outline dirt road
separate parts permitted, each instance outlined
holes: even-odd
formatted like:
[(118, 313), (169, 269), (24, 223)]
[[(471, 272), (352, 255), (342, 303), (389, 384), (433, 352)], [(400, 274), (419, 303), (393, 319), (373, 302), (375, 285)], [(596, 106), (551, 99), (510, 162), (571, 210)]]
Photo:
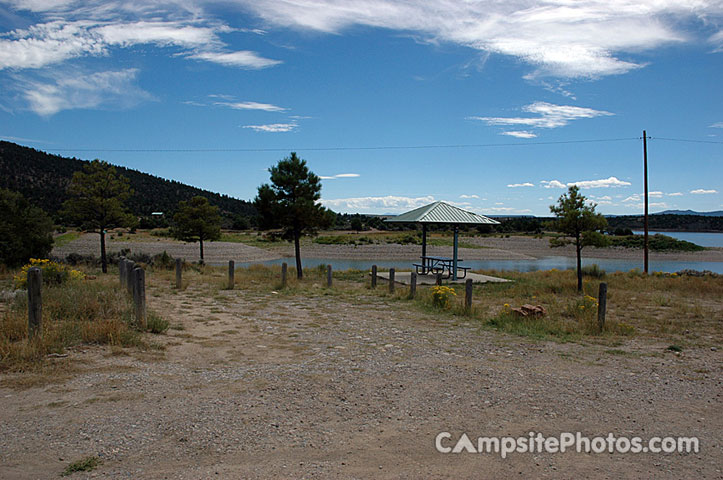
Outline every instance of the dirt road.
[[(218, 478), (716, 478), (722, 477), (721, 352), (699, 347), (677, 354), (649, 340), (635, 340), (618, 347), (540, 342), (479, 329), (478, 325), (412, 309), (371, 293), (351, 297), (327, 295), (298, 296), (249, 290), (214, 291), (205, 286), (192, 286), (179, 293), (149, 275), (149, 307), (164, 314), (173, 324), (167, 335), (152, 337), (166, 345), (166, 352), (113, 352), (103, 347), (72, 350), (69, 358), (81, 371), (28, 388), (12, 375), (5, 375), (0, 386), (0, 478), (36, 479), (56, 478), (70, 462), (86, 456), (98, 456), (103, 463), (94, 472), (74, 474), (73, 478), (201, 479)], [(480, 436), (526, 436), (531, 431), (551, 436), (578, 431), (587, 436), (697, 436), (702, 447), (699, 454), (584, 454), (514, 453), (505, 459), (493, 454), (442, 454), (435, 449), (435, 436), (446, 430), (455, 440), (465, 431), (473, 440)]]

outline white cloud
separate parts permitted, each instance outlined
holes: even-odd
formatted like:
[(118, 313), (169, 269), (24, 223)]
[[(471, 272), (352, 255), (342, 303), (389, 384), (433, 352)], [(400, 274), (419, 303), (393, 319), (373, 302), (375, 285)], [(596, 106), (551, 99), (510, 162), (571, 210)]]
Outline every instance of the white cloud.
[(331, 176), (319, 176), (320, 179), (331, 180), (331, 179), (348, 178), (355, 178), (360, 177), (360, 174), (352, 173), (346, 173), (342, 174), (339, 174)]
[(544, 185), (545, 188), (567, 188), (567, 186), (563, 183), (557, 180), (552, 180), (550, 181), (541, 181), (540, 183)]
[(721, 30), (709, 37), (709, 41), (715, 45), (716, 45), (715, 52), (719, 52), (723, 51), (723, 30)]
[(288, 132), (295, 130), (299, 125), (295, 123), (274, 123), (276, 124), (252, 125), (246, 125), (241, 128), (246, 128), (251, 129), (257, 132), (269, 132), (271, 133)]
[(710, 125), (709, 128), (723, 128), (723, 122), (717, 122)]
[(399, 213), (426, 205), (435, 201), (434, 196), (413, 197), (395, 196), (391, 196), (346, 198), (338, 199), (322, 199), (321, 202), (324, 206), (338, 211), (355, 212)]
[(573, 182), (568, 183), (567, 186), (575, 185), (582, 189), (599, 188), (619, 187), (624, 186), (630, 186), (632, 183), (620, 180), (613, 176), (606, 179), (594, 180), (589, 180)]
[[(539, 182), (546, 188), (566, 188), (575, 185), (582, 189), (601, 188), (631, 186), (630, 182), (623, 181), (613, 176), (606, 179), (592, 180), (586, 180), (573, 182), (569, 182), (565, 184), (557, 180), (545, 181)], [(656, 194), (661, 192), (652, 192)]]
[(42, 116), (51, 116), (63, 110), (101, 107), (108, 106), (126, 108), (133, 106), (142, 101), (152, 99), (151, 95), (137, 87), (133, 84), (138, 72), (135, 68), (126, 70), (101, 72), (90, 74), (80, 74), (76, 72), (57, 74), (50, 80), (37, 81), (25, 80), (25, 90), (22, 94), (27, 101), (31, 110)]
[(228, 52), (208, 51), (195, 53), (187, 56), (189, 58), (203, 60), (223, 65), (248, 69), (262, 69), (274, 66), (283, 62), (265, 58), (252, 51), (245, 51)]
[(65, 23), (57, 21), (49, 23), (30, 26), (27, 30), (16, 30), (3, 35), (0, 39), (0, 70), (8, 68), (13, 69), (38, 68), (48, 65), (58, 63), (68, 59), (88, 55), (100, 55), (104, 53), (105, 47), (104, 43), (87, 32), (82, 23)]
[(667, 194), (669, 196), (683, 196), (683, 193), (679, 192), (675, 192)]
[(535, 138), (538, 136), (537, 135), (531, 132), (527, 131), (503, 131), (505, 132), (501, 132), (501, 134), (518, 138)]
[(474, 194), (469, 195), (465, 194), (463, 194), (459, 196), (461, 197), (459, 198), (466, 199), (479, 199), (480, 197), (478, 195)]
[(283, 112), (288, 110), (288, 109), (271, 104), (248, 101), (244, 102), (216, 102), (213, 104), (227, 107), (234, 109), (243, 110), (258, 110), (270, 112)]
[[(184, 20), (168, 21), (156, 18), (132, 22), (117, 20), (98, 20), (87, 18), (79, 20), (62, 19), (63, 15), (52, 14), (52, 21), (32, 25), (25, 29), (17, 29), (0, 36), (0, 69), (31, 69), (59, 63), (78, 57), (108, 55), (111, 47), (129, 48), (138, 45), (154, 45), (158, 47), (175, 47), (184, 49), (183, 56), (228, 66), (249, 69), (261, 69), (278, 65), (282, 61), (265, 58), (253, 51), (245, 50), (229, 52), (224, 50), (225, 44), (218, 35), (232, 31), (229, 27), (208, 21), (208, 25), (197, 25), (199, 20), (191, 18)], [(112, 19), (112, 4), (107, 13)]]
[[(523, 111), (538, 115), (534, 117), (494, 117), (472, 116), (467, 119), (482, 121), (491, 126), (501, 126), (522, 125), (534, 128), (557, 128), (565, 126), (574, 120), (614, 115), (609, 112), (590, 108), (565, 105), (556, 105), (545, 102), (537, 101), (522, 108)], [(509, 134), (509, 132), (504, 132), (501, 134)]]
[(528, 187), (532, 187), (536, 186), (534, 184), (529, 182), (524, 182), (526, 183), (508, 184), (507, 187), (511, 188)]
[(717, 190), (713, 189), (696, 189), (689, 192), (692, 194), (697, 194), (695, 195), (706, 194), (714, 194), (718, 193)]
[(664, 194), (660, 191), (650, 191), (648, 192), (649, 198), (662, 198)]
[(714, 0), (690, 2), (647, 0), (618, 0), (611, 2), (588, 0), (539, 2), (534, 0), (455, 2), (448, 0), (401, 1), (397, 0), (326, 0), (304, 1), (276, 0), (240, 0), (240, 4), (253, 11), (270, 24), (327, 33), (340, 33), (355, 26), (364, 26), (408, 32), (417, 39), (434, 43), (448, 42), (484, 52), (512, 56), (527, 62), (535, 70), (527, 77), (549, 75), (564, 77), (595, 77), (623, 73), (642, 66), (626, 59), (626, 54), (649, 50), (675, 43), (694, 41), (687, 21), (714, 23), (721, 16), (722, 4)]
[[(56, 21), (64, 24), (74, 21), (88, 22), (105, 29), (89, 36), (55, 39), (45, 36), (28, 35), (24, 39), (46, 43), (47, 51), (42, 47), (17, 44), (14, 48), (34, 50), (37, 62), (39, 57), (72, 58), (83, 55), (97, 55), (96, 47), (103, 49), (111, 42), (115, 45), (149, 43), (195, 49), (204, 37), (209, 37), (212, 53), (191, 52), (196, 58), (244, 68), (263, 68), (277, 64), (275, 60), (258, 61), (238, 52), (225, 53), (219, 34), (232, 31), (217, 20), (212, 12), (234, 5), (245, 13), (253, 12), (269, 25), (334, 34), (359, 26), (403, 32), (420, 41), (434, 44), (445, 43), (464, 46), (484, 56), (496, 54), (518, 58), (532, 67), (528, 78), (546, 76), (591, 78), (622, 73), (644, 66), (628, 59), (628, 54), (659, 48), (674, 43), (697, 42), (690, 24), (719, 25), (723, 8), (718, 0), (697, 0), (693, 2), (666, 0), (617, 0), (610, 2), (595, 0), (559, 0), (544, 2), (533, 0), (494, 1), (410, 0), (247, 0), (192, 2), (185, 0), (164, 0), (149, 2), (122, 0), (110, 2), (95, 0), (4, 0), (13, 10), (34, 12), (33, 17), (48, 22)], [(717, 32), (707, 38), (715, 47), (723, 44), (723, 33)], [(241, 25), (234, 32), (258, 34), (264, 31)], [(23, 56), (10, 56), (22, 62)], [(89, 41), (92, 47), (82, 44)]]
[(519, 209), (512, 207), (490, 207), (485, 209), (486, 211), (490, 212), (499, 213), (520, 214), (531, 213), (531, 209)]

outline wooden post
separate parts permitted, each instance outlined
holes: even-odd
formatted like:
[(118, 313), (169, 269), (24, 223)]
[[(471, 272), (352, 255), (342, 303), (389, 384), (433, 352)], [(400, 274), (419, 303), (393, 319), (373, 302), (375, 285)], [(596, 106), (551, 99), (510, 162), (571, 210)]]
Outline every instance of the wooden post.
[(608, 283), (602, 282), (599, 286), (598, 309), (598, 324), (599, 330), (602, 334), (604, 328), (606, 311), (607, 284)]
[(124, 256), (120, 256), (118, 265), (119, 269), (119, 277), (120, 285), (123, 286), (125, 285), (125, 261), (126, 261)]
[(473, 287), (473, 283), (472, 279), (467, 279), (465, 283), (465, 309), (469, 312), (471, 309), (472, 305)]
[(332, 265), (327, 265), (327, 287), (331, 288), (332, 286)]
[(126, 266), (126, 286), (128, 294), (132, 294), (134, 286), (134, 278), (135, 262), (131, 260), (128, 260)]
[(146, 329), (146, 307), (145, 284), (145, 271), (140, 267), (136, 267), (133, 272), (134, 282), (133, 294), (135, 318), (138, 326), (142, 329)]
[(416, 292), (417, 275), (416, 271), (412, 271), (411, 274), (410, 285), (410, 289), (409, 298), (411, 299), (415, 298)]
[(228, 267), (228, 289), (232, 290), (234, 288), (235, 282), (235, 263), (233, 260), (229, 260)]
[(41, 333), (42, 325), (42, 300), (41, 296), (42, 280), (42, 271), (37, 267), (33, 267), (28, 270), (27, 275), (28, 305), (28, 333), (30, 340)]
[(394, 268), (390, 268), (389, 273), (389, 293), (394, 293), (395, 285), (395, 270)]
[(175, 271), (176, 289), (179, 290), (182, 288), (182, 269), (183, 263), (182, 259), (178, 258), (175, 261)]
[(371, 287), (372, 289), (376, 288), (377, 280), (377, 267), (376, 265), (372, 265), (371, 276)]
[(287, 284), (287, 276), (288, 266), (286, 262), (282, 263), (282, 288), (286, 288)]
[(437, 273), (436, 276), (436, 285), (441, 286), (442, 284), (442, 275), (441, 273)]

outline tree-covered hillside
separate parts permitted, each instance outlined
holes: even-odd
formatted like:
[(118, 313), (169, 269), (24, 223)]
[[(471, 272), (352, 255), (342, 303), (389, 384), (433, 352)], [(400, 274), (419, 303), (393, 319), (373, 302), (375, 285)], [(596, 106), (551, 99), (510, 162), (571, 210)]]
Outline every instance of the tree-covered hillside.
[[(717, 216), (689, 215), (673, 214), (653, 214), (649, 216), (649, 230), (656, 230), (714, 232), (718, 232), (723, 231), (723, 217)], [(644, 218), (641, 214), (636, 216), (619, 216), (607, 218), (609, 227), (612, 230), (619, 228), (625, 229), (638, 230), (642, 229), (644, 224)]]
[[(81, 170), (88, 161), (54, 155), (5, 141), (0, 141), (0, 187), (19, 192), (34, 205), (40, 207), (57, 219), (63, 203), (68, 197), (67, 189), (74, 172)], [(171, 218), (177, 207), (179, 201), (186, 201), (197, 195), (207, 198), (211, 204), (216, 205), (227, 219), (242, 217), (256, 217), (254, 205), (248, 202), (158, 177), (135, 170), (117, 166), (117, 172), (129, 179), (131, 187), (134, 192), (127, 204), (133, 214), (139, 216), (148, 216), (153, 212), (163, 212), (167, 218)]]

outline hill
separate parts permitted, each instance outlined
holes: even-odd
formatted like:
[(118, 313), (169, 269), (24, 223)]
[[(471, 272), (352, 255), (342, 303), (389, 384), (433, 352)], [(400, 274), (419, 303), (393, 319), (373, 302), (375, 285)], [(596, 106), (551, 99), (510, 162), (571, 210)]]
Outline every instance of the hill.
[[(719, 216), (690, 215), (684, 214), (669, 214), (661, 213), (649, 216), (649, 226), (650, 230), (677, 231), (719, 232), (723, 231), (723, 217)], [(637, 230), (642, 229), (644, 224), (644, 218), (641, 214), (632, 216), (625, 216), (607, 217), (609, 228), (612, 230), (619, 228)]]
[[(53, 155), (31, 148), (0, 140), (0, 187), (19, 192), (34, 204), (40, 207), (57, 219), (63, 202), (67, 199), (67, 189), (74, 172), (81, 170), (89, 161)], [(249, 202), (216, 193), (116, 165), (118, 173), (128, 178), (134, 193), (128, 201), (129, 211), (138, 216), (149, 216), (153, 212), (164, 212), (167, 219), (175, 212), (178, 202), (199, 195), (207, 198), (211, 204), (218, 206), (225, 218), (230, 219), (241, 217), (256, 217), (255, 207)]]
[(673, 215), (687, 215), (706, 216), (719, 217), (723, 216), (723, 210), (707, 212), (698, 212), (690, 210), (668, 210), (653, 214), (654, 215), (666, 215), (664, 214)]

